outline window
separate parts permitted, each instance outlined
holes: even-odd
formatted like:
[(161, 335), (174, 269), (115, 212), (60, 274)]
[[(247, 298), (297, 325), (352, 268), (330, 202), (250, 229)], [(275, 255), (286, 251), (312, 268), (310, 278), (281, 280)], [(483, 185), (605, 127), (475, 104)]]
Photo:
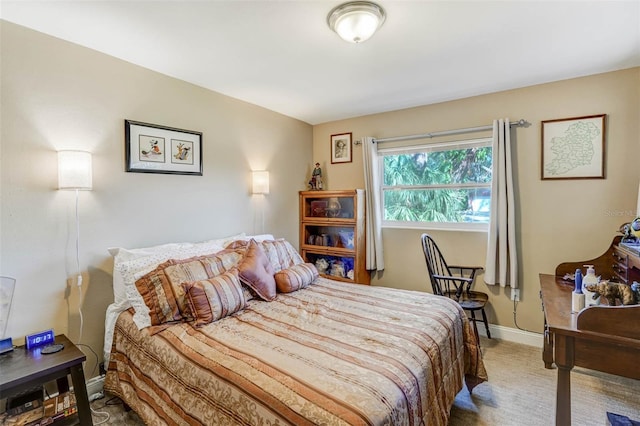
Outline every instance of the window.
[(484, 138), (414, 146), (379, 148), (382, 183), (383, 227), (425, 227), (447, 229), (486, 229), (489, 219), (491, 200), (492, 157), (491, 138)]

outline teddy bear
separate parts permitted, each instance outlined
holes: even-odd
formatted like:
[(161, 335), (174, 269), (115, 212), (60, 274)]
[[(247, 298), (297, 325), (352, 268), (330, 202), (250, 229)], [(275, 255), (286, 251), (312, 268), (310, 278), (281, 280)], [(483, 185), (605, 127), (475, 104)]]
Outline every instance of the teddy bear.
[(638, 301), (634, 292), (629, 285), (618, 283), (611, 283), (607, 281), (601, 281), (600, 283), (587, 285), (586, 288), (587, 290), (595, 293), (594, 298), (601, 296), (607, 299), (610, 306), (616, 306), (616, 299), (619, 299), (622, 303), (622, 305), (632, 305), (637, 303)]

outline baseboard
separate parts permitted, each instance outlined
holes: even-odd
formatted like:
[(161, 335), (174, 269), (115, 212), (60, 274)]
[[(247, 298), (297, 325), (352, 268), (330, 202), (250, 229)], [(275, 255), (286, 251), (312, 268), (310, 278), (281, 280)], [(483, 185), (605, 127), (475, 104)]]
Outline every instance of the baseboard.
[(87, 392), (89, 396), (96, 394), (103, 391), (104, 385), (105, 376), (97, 376), (90, 379), (86, 382)]
[[(492, 338), (494, 338), (541, 348), (543, 347), (543, 334), (535, 333), (514, 328), (507, 327), (491, 324), (489, 326)], [(486, 332), (482, 324), (478, 324), (478, 331), (480, 335), (486, 337)]]

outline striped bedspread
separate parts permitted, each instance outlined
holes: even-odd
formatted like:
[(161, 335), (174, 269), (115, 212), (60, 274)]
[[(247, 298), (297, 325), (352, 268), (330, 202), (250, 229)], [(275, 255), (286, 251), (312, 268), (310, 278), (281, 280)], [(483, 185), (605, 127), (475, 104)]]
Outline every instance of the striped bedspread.
[(117, 320), (105, 389), (121, 397), (149, 425), (313, 425), (446, 425), (454, 398), (461, 389), (465, 375), (469, 389), (487, 378), (473, 332), (463, 312), (455, 302), (432, 294), (350, 284), (319, 278), (316, 284), (294, 293), (280, 294), (271, 302), (252, 300), (243, 311), (198, 329), (187, 323), (173, 325), (153, 336), (134, 325), (131, 312), (124, 311)]

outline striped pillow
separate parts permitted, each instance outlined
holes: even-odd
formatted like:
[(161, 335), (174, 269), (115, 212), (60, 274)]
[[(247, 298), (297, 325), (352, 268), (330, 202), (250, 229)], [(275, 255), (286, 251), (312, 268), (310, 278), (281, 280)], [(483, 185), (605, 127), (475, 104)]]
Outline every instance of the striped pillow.
[[(257, 243), (261, 246), (273, 268), (275, 273), (295, 265), (305, 262), (297, 251), (289, 242), (284, 239), (278, 239), (276, 240), (264, 240)], [(228, 249), (247, 249), (251, 240), (238, 240), (225, 247)]]
[(182, 283), (181, 285), (185, 293), (185, 299), (193, 317), (195, 318), (195, 326), (200, 327), (223, 318), (244, 309), (246, 305), (243, 289), (238, 277), (238, 270), (235, 268), (211, 279), (194, 282)]
[(236, 266), (243, 257), (243, 252), (239, 250), (223, 250), (214, 254), (181, 260), (169, 260), (159, 265), (153, 270), (136, 280), (135, 285), (149, 313), (141, 309), (136, 308), (135, 321), (136, 314), (140, 319), (138, 325), (151, 326), (183, 321), (189, 321), (193, 319), (186, 305), (184, 290), (180, 283), (204, 280), (220, 274)]
[(307, 287), (311, 284), (318, 278), (319, 274), (315, 266), (310, 263), (301, 263), (278, 272), (274, 276), (278, 292), (285, 293), (293, 292)]

